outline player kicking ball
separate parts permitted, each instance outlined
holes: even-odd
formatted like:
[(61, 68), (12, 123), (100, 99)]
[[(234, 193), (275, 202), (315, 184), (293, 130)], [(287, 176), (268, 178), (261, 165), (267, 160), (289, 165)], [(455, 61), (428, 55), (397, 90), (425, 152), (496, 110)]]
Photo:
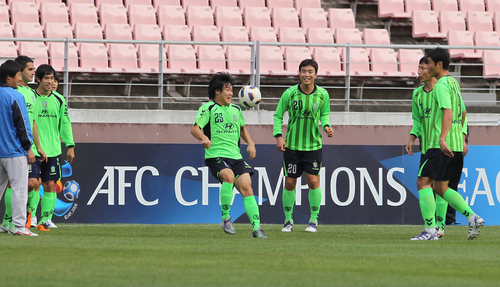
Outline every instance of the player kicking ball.
[(230, 219), (230, 209), (233, 197), (233, 186), (237, 189), (243, 197), (245, 211), (253, 227), (252, 238), (268, 238), (260, 227), (260, 218), (258, 206), (251, 185), (251, 177), (254, 173), (253, 168), (244, 161), (239, 148), (240, 136), (248, 145), (247, 150), (250, 160), (254, 159), (256, 155), (255, 145), (251, 139), (250, 135), (245, 127), (245, 122), (240, 107), (231, 103), (233, 92), (234, 79), (227, 72), (219, 72), (211, 78), (208, 86), (209, 102), (200, 107), (190, 133), (200, 141), (202, 146), (205, 150), (205, 164), (209, 167), (212, 174), (221, 184), (220, 195), (222, 214), (221, 228), (228, 234), (236, 234)]

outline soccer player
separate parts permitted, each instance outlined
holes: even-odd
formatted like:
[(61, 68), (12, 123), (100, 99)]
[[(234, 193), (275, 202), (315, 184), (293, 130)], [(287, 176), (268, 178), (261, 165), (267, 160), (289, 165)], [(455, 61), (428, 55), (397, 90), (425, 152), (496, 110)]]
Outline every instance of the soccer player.
[[(24, 98), (19, 92), (15, 91), (21, 78), (21, 66), (13, 60), (8, 60), (0, 66), (0, 137), (1, 141), (0, 148), (0, 199), (3, 194), (9, 181), (13, 190), (12, 197), (12, 215), (14, 227), (13, 235), (38, 236), (25, 227), (26, 219), (26, 214), (28, 175), (28, 164), (32, 164), (35, 159), (35, 155), (31, 149), (32, 145), (32, 136), (30, 123)], [(1, 228), (2, 232), (6, 232), (5, 228)]]
[[(284, 161), (285, 183), (282, 198), (285, 217), (285, 222), (282, 232), (290, 232), (294, 229), (292, 215), (295, 202), (295, 188), (297, 179), (305, 170), (306, 178), (309, 188), (309, 201), (311, 213), (309, 223), (305, 231), (310, 232), (317, 232), (318, 218), (321, 202), (321, 192), (319, 182), (319, 174), (322, 163), (322, 135), (317, 122), (321, 121), (321, 127), (328, 137), (332, 137), (334, 133), (329, 123), (330, 105), (328, 91), (314, 84), (318, 70), (318, 63), (311, 59), (307, 59), (300, 62), (299, 69), (300, 84), (288, 88), (283, 94), (278, 104), (274, 117), (274, 130), (273, 135), (277, 141), (277, 147), (279, 151), (284, 152)], [(285, 141), (282, 136), (283, 115), (288, 110), (289, 118)]]
[(71, 164), (75, 156), (73, 136), (71, 124), (68, 114), (65, 98), (53, 92), (53, 83), (56, 73), (52, 66), (44, 64), (38, 67), (35, 74), (36, 80), (38, 84), (36, 91), (37, 96), (35, 108), (35, 113), (36, 119), (40, 133), (39, 134), (41, 145), (46, 154), (47, 158), (46, 162), (36, 163), (32, 165), (33, 172), (40, 172), (44, 190), (44, 193), (41, 200), (41, 219), (37, 226), (40, 231), (49, 231), (49, 228), (57, 228), (51, 220), (57, 198), (55, 186), (57, 181), (61, 176), (59, 158), (62, 152), (60, 140), (62, 139), (68, 149), (67, 154), (67, 159)]
[[(422, 214), (425, 224), (425, 230), (419, 235), (415, 236), (410, 240), (438, 240), (435, 224), (436, 202), (434, 198), (434, 193), (442, 198), (458, 211), (468, 218), (469, 226), (469, 232), (467, 237), (470, 241), (479, 235), (480, 227), (484, 224), (484, 220), (474, 213), (461, 196), (454, 190), (449, 187), (449, 181), (460, 177), (463, 166), (464, 142), (463, 128), (466, 114), (458, 82), (449, 73), (448, 69), (450, 61), (449, 53), (441, 48), (437, 48), (428, 53), (428, 69), (430, 76), (435, 77), (437, 82), (432, 90), (423, 90), (427, 93), (418, 93), (419, 89), (414, 92), (413, 108), (422, 113), (414, 113), (414, 123), (420, 121), (420, 130), (422, 153), (417, 182), (417, 187), (419, 191), (419, 200)], [(412, 155), (412, 149), (416, 131), (412, 129), (410, 140), (406, 148), (408, 153)]]
[(253, 227), (252, 238), (268, 238), (260, 226), (260, 218), (258, 206), (251, 186), (251, 177), (254, 173), (253, 168), (244, 161), (239, 148), (240, 137), (248, 144), (247, 149), (251, 161), (257, 156), (255, 146), (245, 126), (245, 122), (240, 107), (231, 103), (233, 92), (234, 79), (227, 72), (217, 72), (209, 82), (208, 91), (209, 102), (200, 107), (190, 133), (200, 141), (202, 146), (205, 150), (205, 162), (212, 174), (221, 184), (220, 195), (222, 214), (221, 227), (228, 234), (235, 234), (229, 213), (233, 197), (233, 185), (243, 197), (245, 211)]

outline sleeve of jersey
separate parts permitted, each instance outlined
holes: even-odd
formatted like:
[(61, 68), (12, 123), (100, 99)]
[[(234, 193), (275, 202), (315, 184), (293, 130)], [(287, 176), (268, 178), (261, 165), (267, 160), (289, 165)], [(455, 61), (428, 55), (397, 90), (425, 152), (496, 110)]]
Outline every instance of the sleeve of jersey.
[(61, 117), (60, 118), (60, 130), (61, 138), (65, 144), (68, 148), (74, 147), (75, 143), (74, 142), (72, 127), (67, 108), (65, 101), (64, 100), (62, 106), (61, 104), (60, 113)]
[(240, 128), (244, 126), (245, 126), (245, 120), (243, 116), (241, 109), (240, 111), (239, 122)]
[(283, 117), (288, 108), (289, 94), (289, 90), (286, 90), (281, 97), (275, 112), (274, 116), (273, 137), (275, 137), (282, 134), (283, 122)]
[(468, 118), (467, 114), (466, 114), (463, 126), (462, 127), (462, 133), (467, 136), (468, 134)]
[(321, 108), (320, 115), (320, 120), (323, 131), (325, 128), (326, 127), (331, 127), (330, 122), (330, 118), (329, 116), (331, 111), (330, 106), (330, 101), (328, 92), (325, 89), (324, 96), (324, 102)]
[(13, 122), (15, 126), (17, 134), (20, 140), (23, 149), (28, 150), (31, 148), (33, 141), (32, 133), (28, 113), (26, 108), (26, 104), (23, 97), (20, 93), (20, 96), (14, 101), (12, 106), (13, 114), (12, 113), (13, 118)]
[(446, 85), (437, 83), (434, 88), (437, 102), (438, 102), (439, 108), (444, 109), (450, 109), (452, 108), (451, 103), (451, 95), (450, 91)]
[(198, 111), (195, 121), (193, 125), (197, 125), (201, 128), (203, 128), (208, 124), (209, 116), (210, 111), (208, 109), (208, 105), (203, 105)]
[(410, 134), (416, 136), (414, 137), (419, 137), (421, 133), (421, 127), (420, 116), (418, 112), (418, 105), (416, 100), (416, 96), (417, 92), (416, 89), (413, 93), (412, 102), (412, 114), (413, 126), (411, 131)]

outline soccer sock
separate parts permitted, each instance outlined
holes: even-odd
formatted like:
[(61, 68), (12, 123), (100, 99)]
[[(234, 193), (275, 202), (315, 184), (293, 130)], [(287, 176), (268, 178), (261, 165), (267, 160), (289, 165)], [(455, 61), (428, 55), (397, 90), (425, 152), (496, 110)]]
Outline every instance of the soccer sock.
[(253, 231), (260, 229), (260, 218), (258, 206), (254, 196), (252, 195), (253, 196), (248, 196), (243, 198), (244, 202), (244, 205), (246, 213), (252, 225)]
[(52, 194), (54, 193), (45, 192), (44, 193), (41, 200), (41, 218), (39, 222), (39, 225), (45, 223), (48, 218), (49, 220), (49, 215), (52, 208), (53, 201), (53, 197)]
[(439, 226), (440, 229), (444, 229), (445, 220), (447, 211), (448, 203), (448, 202), (438, 195), (436, 195), (436, 225)]
[(223, 182), (221, 187), (220, 190), (221, 209), (222, 211), (222, 220), (226, 220), (230, 218), (230, 212), (231, 204), (233, 197), (233, 188), (234, 184)]
[(426, 188), (419, 190), (419, 202), (421, 210), (422, 215), (424, 220), (425, 226), (426, 231), (433, 234), (435, 233), (435, 218), (436, 206), (436, 202), (434, 198), (434, 194), (432, 188)]
[(321, 201), (321, 197), (322, 197), (320, 188), (316, 188), (318, 189), (309, 189), (309, 193), (308, 196), (310, 207), (311, 215), (309, 223), (310, 222), (314, 222), (317, 226), (318, 222), (317, 221), (320, 209)]
[(295, 193), (295, 189), (290, 191), (289, 191), (284, 188), (283, 189), (282, 199), (285, 218), (285, 222), (286, 222), (290, 221), (293, 225), (293, 221), (292, 217), (296, 194)]
[(53, 200), (51, 209), (49, 215), (47, 219), (50, 220), (52, 220), (52, 218), (55, 207), (57, 200), (57, 194), (58, 193), (54, 192), (50, 194), (52, 194), (52, 200)]
[(444, 193), (443, 198), (456, 210), (464, 215), (468, 219), (473, 215), (475, 214), (462, 197), (459, 193), (454, 190), (450, 188)]
[(36, 216), (37, 207), (38, 207), (40, 200), (40, 198), (39, 191), (33, 190), (28, 193), (28, 212), (32, 212), (32, 217)]
[(12, 197), (13, 191), (12, 189), (7, 187), (6, 190), (4, 198), (5, 198), (5, 214), (3, 219), (2, 226), (6, 227), (13, 228), (14, 226), (12, 222), (13, 221), (12, 214)]

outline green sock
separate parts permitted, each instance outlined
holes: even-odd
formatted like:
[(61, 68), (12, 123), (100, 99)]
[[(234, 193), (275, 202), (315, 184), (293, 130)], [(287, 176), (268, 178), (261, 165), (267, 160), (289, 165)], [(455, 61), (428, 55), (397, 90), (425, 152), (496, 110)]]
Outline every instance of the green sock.
[(436, 202), (434, 198), (434, 194), (432, 188), (425, 188), (420, 190), (419, 191), (419, 202), (426, 229), (435, 229), (435, 218), (436, 206)]
[(285, 222), (286, 222), (290, 221), (293, 225), (293, 221), (292, 217), (295, 200), (296, 195), (294, 190), (289, 191), (284, 188), (283, 189), (282, 199), (285, 218)]
[(38, 207), (40, 200), (40, 198), (39, 191), (33, 190), (28, 193), (28, 212), (30, 212), (32, 213), (32, 217), (36, 216), (37, 207)]
[(446, 213), (447, 213), (448, 202), (438, 195), (436, 195), (436, 224), (440, 229), (444, 229)]
[(260, 218), (258, 206), (254, 196), (252, 195), (253, 196), (248, 196), (243, 198), (244, 202), (244, 205), (246, 213), (252, 225), (253, 231), (260, 229)]
[(52, 220), (52, 218), (55, 207), (57, 200), (57, 194), (58, 193), (55, 192), (51, 193), (53, 198), (52, 201), (53, 199), (52, 205), (48, 218), (48, 220)]
[(320, 188), (316, 188), (318, 189), (309, 189), (309, 192), (308, 197), (310, 206), (311, 214), (310, 221), (308, 222), (314, 222), (317, 226), (318, 222), (317, 221), (320, 209), (321, 201), (321, 197), (322, 197)]
[(443, 198), (456, 210), (468, 218), (475, 214), (462, 197), (459, 193), (454, 190), (450, 188), (444, 193)]
[(220, 191), (221, 208), (222, 212), (222, 220), (225, 220), (230, 218), (230, 212), (231, 204), (233, 197), (233, 188), (234, 184), (223, 182)]
[(53, 197), (52, 194), (54, 193), (45, 192), (44, 193), (41, 200), (41, 218), (39, 224), (41, 224), (45, 223), (48, 218), (49, 220), (49, 216), (52, 208), (53, 201)]
[(12, 222), (13, 221), (12, 214), (12, 197), (13, 191), (12, 189), (7, 187), (6, 189), (4, 199), (5, 197), (5, 214), (3, 219), (2, 226), (6, 227), (13, 228), (14, 226)]

